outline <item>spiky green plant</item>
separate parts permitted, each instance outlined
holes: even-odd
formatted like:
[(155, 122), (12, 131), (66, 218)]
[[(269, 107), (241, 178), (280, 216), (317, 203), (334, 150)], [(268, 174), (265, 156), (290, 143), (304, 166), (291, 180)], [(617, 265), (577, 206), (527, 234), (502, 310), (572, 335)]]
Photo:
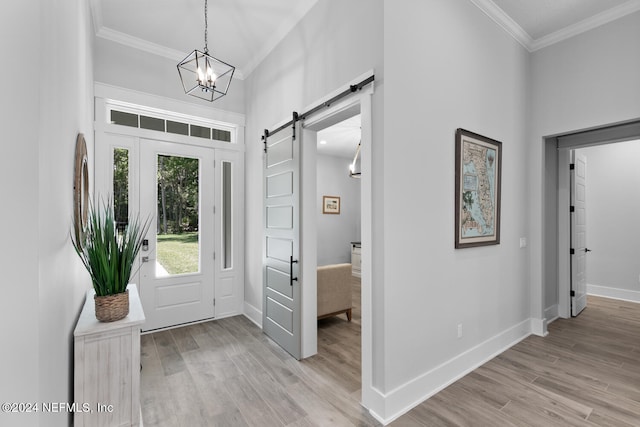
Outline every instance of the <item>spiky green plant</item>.
[(102, 201), (100, 209), (96, 209), (94, 205), (90, 205), (87, 228), (78, 241), (72, 232), (71, 234), (72, 244), (90, 275), (97, 296), (105, 296), (125, 292), (131, 276), (135, 259), (142, 245), (144, 237), (149, 228), (150, 223), (148, 219), (142, 224), (138, 216), (129, 219), (128, 224), (122, 232), (118, 233), (111, 200), (106, 202)]

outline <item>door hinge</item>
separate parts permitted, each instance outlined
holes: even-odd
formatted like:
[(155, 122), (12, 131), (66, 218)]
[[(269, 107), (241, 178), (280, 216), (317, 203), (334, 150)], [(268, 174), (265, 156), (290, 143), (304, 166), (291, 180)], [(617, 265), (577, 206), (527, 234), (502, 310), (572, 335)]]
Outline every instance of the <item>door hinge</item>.
[(214, 307), (216, 304), (216, 300), (214, 297), (213, 302)]
[(573, 297), (575, 297), (575, 291), (573, 290), (570, 291), (570, 296)]
[(216, 212), (216, 207), (214, 204), (213, 209), (213, 213), (215, 216)]
[(575, 249), (573, 248), (570, 249), (570, 254), (573, 255), (575, 254)]
[(574, 170), (575, 168), (575, 163), (574, 165), (573, 163), (569, 165), (570, 170)]
[(216, 254), (214, 250), (213, 255), (213, 260), (217, 259), (216, 258)]
[(575, 206), (570, 206), (570, 211), (571, 213), (575, 212)]

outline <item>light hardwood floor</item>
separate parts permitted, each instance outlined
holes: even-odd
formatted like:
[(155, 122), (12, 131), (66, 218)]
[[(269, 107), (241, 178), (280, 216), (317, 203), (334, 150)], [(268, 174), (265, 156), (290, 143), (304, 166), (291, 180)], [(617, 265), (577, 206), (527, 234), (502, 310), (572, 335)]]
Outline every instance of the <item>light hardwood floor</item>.
[[(145, 426), (380, 426), (360, 405), (360, 282), (354, 278), (354, 309), (352, 322), (347, 322), (344, 315), (318, 321), (318, 355), (300, 362), (293, 359), (265, 336), (255, 325), (240, 316), (142, 336), (142, 353), (141, 404)], [(618, 301), (589, 297), (589, 308), (576, 319), (556, 321), (549, 326), (550, 335), (546, 338), (530, 337), (474, 371), (393, 422), (396, 426), (640, 426), (640, 305)]]
[(352, 322), (347, 322), (345, 314), (318, 321), (318, 354), (300, 362), (292, 358), (263, 334), (261, 330), (243, 316), (238, 316), (155, 333), (142, 336), (141, 405), (145, 427), (156, 426), (374, 426), (380, 425), (360, 406), (360, 280), (354, 278)]
[(588, 306), (576, 319), (558, 319), (549, 326), (549, 335), (545, 338), (531, 336), (490, 361), (415, 408), (394, 422), (394, 426), (640, 426), (640, 305), (603, 298), (589, 297)]

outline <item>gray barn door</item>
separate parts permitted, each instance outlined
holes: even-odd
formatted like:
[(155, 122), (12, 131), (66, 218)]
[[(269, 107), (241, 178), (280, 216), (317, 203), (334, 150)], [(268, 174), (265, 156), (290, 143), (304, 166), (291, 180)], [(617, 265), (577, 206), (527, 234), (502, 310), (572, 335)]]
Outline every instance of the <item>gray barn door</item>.
[(295, 123), (265, 138), (264, 185), (263, 298), (263, 331), (296, 359), (301, 359), (301, 299), (300, 284), (297, 279), (299, 262), (299, 175), (300, 153), (299, 143), (296, 139), (294, 129)]
[(586, 169), (587, 161), (585, 156), (572, 151), (573, 161), (573, 169), (571, 169), (571, 204), (572, 208), (571, 219), (571, 312), (572, 316), (576, 316), (586, 307), (587, 303), (586, 268), (586, 256), (589, 250), (586, 246)]

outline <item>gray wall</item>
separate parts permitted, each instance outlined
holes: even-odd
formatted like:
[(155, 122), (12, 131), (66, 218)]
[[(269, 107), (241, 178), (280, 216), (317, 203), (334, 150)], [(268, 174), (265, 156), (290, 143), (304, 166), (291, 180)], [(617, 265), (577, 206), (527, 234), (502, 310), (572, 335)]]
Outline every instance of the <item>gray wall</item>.
[(587, 247), (593, 250), (587, 257), (587, 280), (590, 292), (607, 296), (626, 297), (640, 302), (640, 267), (638, 245), (640, 238), (640, 229), (637, 225), (640, 208), (640, 169), (637, 164), (640, 157), (640, 141), (633, 141), (586, 148), (577, 151), (587, 157), (587, 185), (586, 189)]
[[(348, 173), (349, 159), (318, 154), (317, 159), (317, 236), (318, 266), (341, 263), (350, 263), (351, 248), (350, 241), (360, 241), (360, 180), (349, 177)], [(322, 201), (324, 195), (341, 196), (341, 211), (339, 215), (322, 213)]]

